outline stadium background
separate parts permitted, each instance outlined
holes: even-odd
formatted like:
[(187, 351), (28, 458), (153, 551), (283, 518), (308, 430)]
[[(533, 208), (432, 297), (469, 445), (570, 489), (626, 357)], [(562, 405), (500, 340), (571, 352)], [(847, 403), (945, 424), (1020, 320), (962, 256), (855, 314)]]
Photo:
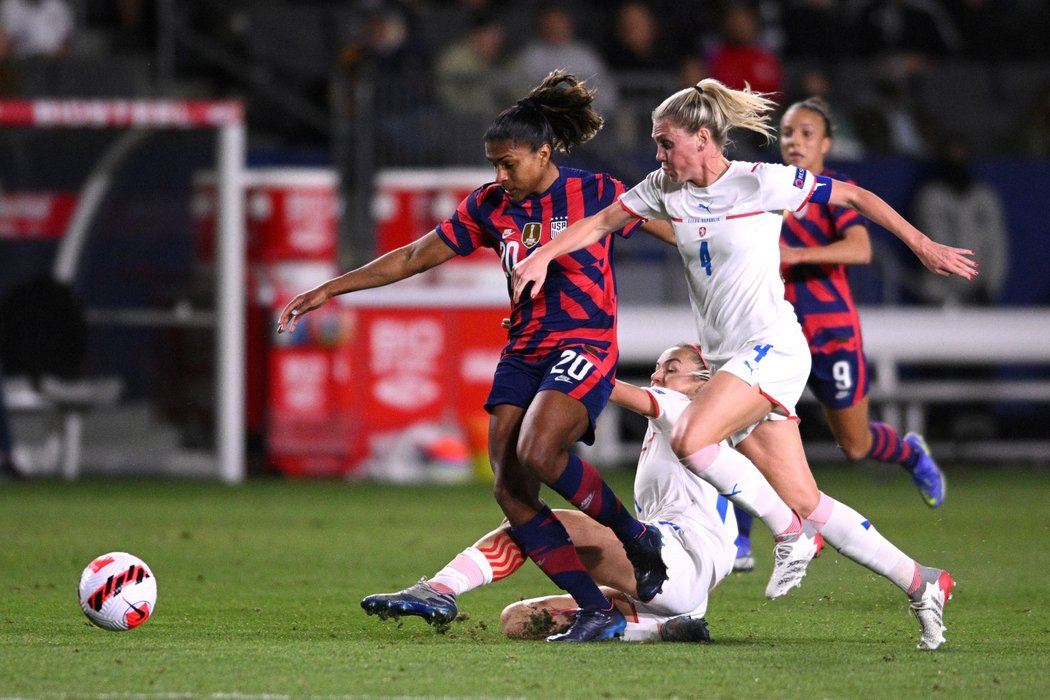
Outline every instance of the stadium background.
[[(76, 27), (72, 52), (61, 59), (37, 59), (3, 63), (5, 98), (233, 98), (245, 101), (249, 135), (248, 168), (324, 168), (337, 173), (342, 204), (338, 220), (339, 262), (343, 267), (370, 259), (377, 250), (374, 201), (377, 174), (390, 169), (482, 167), (480, 134), (492, 115), (458, 113), (440, 100), (434, 59), (450, 44), (466, 37), (478, 8), (488, 9), (507, 32), (502, 57), (510, 60), (535, 34), (540, 3), (430, 2), (218, 2), (161, 0), (139, 4), (141, 15), (121, 13), (116, 2), (74, 0)], [(1007, 215), (1010, 251), (1006, 282), (994, 303), (1005, 307), (1050, 305), (1050, 277), (1045, 275), (1042, 194), (1050, 189), (1048, 91), (1050, 87), (1050, 12), (1041, 1), (942, 3), (951, 41), (879, 46), (859, 39), (867, 11), (894, 3), (798, 1), (753, 3), (762, 21), (762, 43), (782, 60), (784, 93), (794, 98), (800, 78), (816, 67), (829, 77), (832, 105), (856, 124), (862, 152), (832, 163), (905, 213), (931, 165), (934, 145), (945, 135), (961, 135), (974, 151), (974, 173), (999, 193)], [(209, 304), (210, 280), (202, 275), (193, 208), (194, 178), (213, 161), (214, 135), (181, 132), (153, 139), (120, 168), (110, 198), (94, 226), (74, 288), (86, 307), (169, 308), (182, 302)], [(124, 405), (146, 405), (172, 429), (178, 446), (210, 445), (210, 364), (204, 353), (191, 351), (207, 341), (208, 330), (173, 327), (122, 329), (88, 324), (85, 376), (121, 376)], [(652, 148), (647, 138), (649, 109), (681, 84), (679, 63), (668, 68), (610, 70), (602, 95), (617, 95), (605, 134), (561, 162), (614, 173), (631, 184), (652, 168)], [(76, 192), (117, 136), (109, 131), (0, 130), (0, 187), (5, 191)], [(934, 445), (982, 436), (1005, 442), (1042, 437), (1049, 417), (1046, 404), (1001, 402), (930, 408), (929, 431)], [(685, 305), (675, 252), (637, 240), (618, 249), (622, 300)], [(855, 294), (862, 305), (917, 305), (913, 259), (885, 232), (875, 231), (875, 263), (852, 271)], [(648, 4), (660, 19), (666, 45), (683, 55), (699, 56), (718, 43), (719, 15), (729, 2), (675, 3), (656, 0)], [(917, 54), (920, 67), (894, 83), (923, 134), (926, 152), (904, 154), (890, 142), (879, 108), (888, 102), (886, 70)], [(11, 236), (0, 240), (0, 295), (50, 268), (58, 242)], [(601, 2), (572, 3), (578, 38), (600, 49), (609, 43), (613, 13)], [(136, 414), (100, 411), (87, 439), (119, 436), (132, 450), (157, 449), (145, 436), (136, 439)], [(958, 377), (1045, 378), (1050, 361), (1034, 367), (962, 367)], [(510, 103), (522, 86), (509, 62), (494, 64), (496, 107)], [(737, 145), (736, 156), (775, 160), (777, 152), (745, 142)], [(268, 471), (263, 433), (252, 450), (254, 471)], [(993, 328), (961, 328), (958, 342), (977, 343)], [(803, 422), (816, 440), (827, 439), (817, 419)], [(383, 23), (397, 40), (369, 43)], [(947, 370), (912, 368), (923, 377)]]

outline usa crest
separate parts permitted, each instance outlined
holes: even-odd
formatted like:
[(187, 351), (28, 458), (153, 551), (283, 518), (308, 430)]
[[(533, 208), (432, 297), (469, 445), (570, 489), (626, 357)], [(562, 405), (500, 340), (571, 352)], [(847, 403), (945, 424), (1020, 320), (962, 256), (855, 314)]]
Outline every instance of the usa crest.
[(552, 219), (550, 223), (551, 240), (555, 238), (568, 227), (567, 218), (558, 218), (556, 219)]
[(539, 243), (541, 234), (541, 223), (535, 222), (526, 223), (522, 230), (522, 242), (526, 247), (531, 248)]

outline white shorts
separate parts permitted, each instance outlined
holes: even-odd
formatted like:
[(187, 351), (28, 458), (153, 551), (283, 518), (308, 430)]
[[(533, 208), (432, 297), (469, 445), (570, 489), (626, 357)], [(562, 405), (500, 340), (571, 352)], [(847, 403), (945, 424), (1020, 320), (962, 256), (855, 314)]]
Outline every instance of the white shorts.
[(702, 616), (706, 613), (709, 593), (723, 579), (731, 573), (735, 554), (735, 547), (702, 528), (687, 529), (666, 521), (659, 521), (648, 525), (655, 525), (663, 537), (662, 557), (668, 568), (668, 578), (663, 585), (663, 590), (647, 603), (631, 599), (634, 615), (628, 615), (624, 641), (641, 641), (658, 638), (659, 626), (670, 617), (685, 614)]
[[(774, 404), (774, 409), (762, 420), (797, 420), (796, 407), (809, 378), (812, 360), (808, 344), (801, 332), (792, 332), (755, 341), (749, 349), (720, 362), (711, 362), (713, 372), (726, 371), (738, 377), (752, 386), (757, 385), (761, 393)], [(728, 437), (731, 444), (735, 447), (755, 429), (757, 422)]]

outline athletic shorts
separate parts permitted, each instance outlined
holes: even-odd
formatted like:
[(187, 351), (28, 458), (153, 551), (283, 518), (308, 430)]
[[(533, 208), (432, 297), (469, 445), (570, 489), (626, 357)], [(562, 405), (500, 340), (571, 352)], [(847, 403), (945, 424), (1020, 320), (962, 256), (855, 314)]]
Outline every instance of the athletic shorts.
[(594, 429), (598, 417), (607, 404), (612, 391), (615, 374), (614, 364), (606, 375), (604, 368), (610, 365), (606, 359), (600, 358), (583, 346), (572, 346), (557, 349), (548, 356), (537, 361), (527, 361), (516, 355), (505, 355), (498, 363), (490, 393), (484, 407), (490, 413), (495, 405), (508, 404), (527, 409), (540, 391), (549, 390), (559, 391), (576, 399), (583, 403), (588, 413), (589, 427), (579, 440), (588, 445), (593, 444), (595, 438)]
[[(740, 378), (752, 386), (757, 385), (763, 395), (774, 404), (774, 408), (763, 420), (797, 420), (796, 407), (810, 375), (811, 359), (809, 347), (801, 332), (779, 334), (779, 337), (762, 339), (756, 342), (749, 348), (721, 362), (711, 362), (713, 372), (728, 372)], [(756, 427), (756, 423), (729, 437), (730, 443), (735, 447)]]
[(809, 386), (821, 404), (830, 408), (840, 409), (851, 407), (867, 396), (869, 388), (867, 363), (865, 355), (860, 348), (850, 349), (844, 347), (836, 351), (812, 353), (812, 372), (809, 382)]
[(625, 634), (626, 641), (641, 640), (654, 637), (659, 625), (671, 617), (684, 614), (702, 616), (706, 613), (710, 590), (731, 573), (736, 550), (735, 546), (700, 528), (687, 529), (666, 520), (647, 524), (658, 528), (663, 538), (662, 557), (668, 568), (668, 578), (663, 585), (663, 590), (647, 603), (631, 599), (635, 614), (628, 617), (628, 628)]

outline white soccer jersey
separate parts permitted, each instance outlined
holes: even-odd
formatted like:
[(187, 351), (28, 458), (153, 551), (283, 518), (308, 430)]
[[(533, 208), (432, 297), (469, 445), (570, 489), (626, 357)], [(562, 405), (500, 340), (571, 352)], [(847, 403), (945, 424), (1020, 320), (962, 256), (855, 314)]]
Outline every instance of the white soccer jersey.
[(669, 441), (672, 427), (691, 401), (683, 394), (664, 388), (650, 387), (645, 390), (650, 393), (659, 410), (659, 414), (650, 420), (638, 463), (634, 485), (635, 508), (639, 519), (648, 522), (668, 521), (709, 541), (712, 536), (719, 546), (709, 554), (709, 559), (722, 563), (731, 569), (737, 533), (736, 519), (728, 501), (714, 487), (684, 467), (672, 450)]
[(751, 340), (801, 331), (794, 310), (786, 299), (780, 271), (779, 243), (783, 209), (797, 211), (806, 204), (817, 184), (815, 176), (807, 170), (788, 165), (731, 161), (729, 169), (709, 187), (673, 182), (659, 169), (620, 197), (621, 204), (633, 214), (646, 219), (666, 219), (672, 223), (686, 274), (690, 299), (697, 320), (700, 343), (709, 359), (720, 362), (748, 347)]

